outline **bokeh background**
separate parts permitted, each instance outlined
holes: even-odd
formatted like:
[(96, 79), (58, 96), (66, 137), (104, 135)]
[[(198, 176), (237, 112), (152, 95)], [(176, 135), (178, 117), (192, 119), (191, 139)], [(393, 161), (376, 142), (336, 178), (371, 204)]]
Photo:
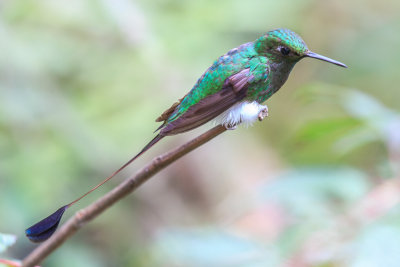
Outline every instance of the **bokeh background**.
[[(298, 32), (313, 51), (346, 63), (350, 69), (343, 69), (317, 60), (305, 59), (298, 64), (284, 87), (268, 101), (270, 117), (248, 129), (241, 127), (223, 134), (161, 172), (135, 192), (86, 226), (47, 259), (43, 266), (322, 266), (386, 267), (400, 266), (400, 75), (400, 2), (393, 0), (380, 1), (368, 0), (241, 1), (133, 0), (40, 0), (1, 0), (0, 5), (0, 226), (0, 258), (21, 259), (36, 246), (25, 239), (24, 229), (84, 192), (123, 164), (149, 141), (158, 125), (154, 119), (190, 89), (201, 74), (217, 58), (233, 47), (255, 39), (270, 29), (286, 27)], [(108, 191), (155, 156), (177, 146), (210, 128), (210, 124), (192, 132), (165, 139), (124, 172), (65, 214), (64, 220)]]

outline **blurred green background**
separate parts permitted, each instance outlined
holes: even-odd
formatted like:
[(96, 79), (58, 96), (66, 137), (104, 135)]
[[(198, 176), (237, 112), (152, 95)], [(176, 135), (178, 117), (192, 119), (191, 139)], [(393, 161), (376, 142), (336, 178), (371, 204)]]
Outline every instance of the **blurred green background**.
[[(284, 87), (268, 101), (270, 117), (248, 129), (242, 127), (225, 133), (161, 172), (135, 192), (86, 226), (47, 259), (43, 266), (354, 266), (400, 266), (400, 77), (398, 73), (400, 65), (400, 2), (364, 0), (245, 1), (129, 0), (11, 1), (1, 0), (0, 8), (0, 232), (17, 236), (16, 243), (5, 251), (7, 235), (0, 235), (0, 258), (21, 259), (37, 246), (25, 238), (24, 229), (84, 192), (123, 164), (149, 141), (158, 125), (154, 119), (190, 89), (197, 79), (214, 60), (232, 48), (249, 41), (274, 28), (287, 27), (299, 33), (313, 51), (343, 62), (349, 66), (347, 70), (316, 60), (306, 59), (298, 63)], [(165, 139), (123, 173), (66, 213), (64, 220), (108, 191), (155, 156), (179, 145), (212, 126), (208, 125), (189, 133)]]

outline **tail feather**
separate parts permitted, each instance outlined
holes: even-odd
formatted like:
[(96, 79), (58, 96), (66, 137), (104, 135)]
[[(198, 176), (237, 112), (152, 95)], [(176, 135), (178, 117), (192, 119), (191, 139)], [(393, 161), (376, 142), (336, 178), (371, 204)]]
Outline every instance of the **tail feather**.
[(65, 210), (89, 194), (108, 181), (125, 168), (131, 163), (164, 137), (164, 135), (158, 134), (155, 138), (150, 141), (141, 151), (111, 175), (90, 190), (89, 191), (70, 203), (60, 208), (55, 212), (49, 216), (34, 225), (25, 230), (27, 236), (31, 241), (36, 242), (42, 242), (48, 239), (56, 230), (63, 215)]
[(154, 138), (137, 154), (112, 174), (90, 190), (78, 198), (67, 205), (69, 207), (71, 206), (101, 186), (111, 179), (120, 172), (124, 169), (139, 157), (154, 145), (161, 140), (164, 136), (159, 134)]

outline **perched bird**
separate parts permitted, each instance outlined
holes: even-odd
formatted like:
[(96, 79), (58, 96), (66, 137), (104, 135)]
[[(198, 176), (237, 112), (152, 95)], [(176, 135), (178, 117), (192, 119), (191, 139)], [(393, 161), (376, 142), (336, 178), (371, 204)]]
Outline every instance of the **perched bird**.
[(215, 119), (228, 129), (233, 129), (239, 124), (250, 124), (255, 121), (264, 119), (268, 114), (268, 106), (261, 104), (277, 92), (286, 81), (294, 65), (300, 60), (307, 57), (322, 60), (343, 67), (347, 67), (345, 64), (312, 52), (308, 48), (300, 36), (288, 29), (277, 29), (268, 32), (253, 42), (246, 43), (229, 51), (214, 62), (198, 80), (191, 90), (181, 99), (164, 112), (156, 121), (164, 123), (157, 129), (158, 133), (139, 153), (106, 179), (78, 199), (60, 208), (54, 213), (26, 230), (26, 234), (31, 241), (36, 242), (44, 241), (54, 233), (65, 210), (109, 180), (164, 137), (179, 134), (193, 129)]

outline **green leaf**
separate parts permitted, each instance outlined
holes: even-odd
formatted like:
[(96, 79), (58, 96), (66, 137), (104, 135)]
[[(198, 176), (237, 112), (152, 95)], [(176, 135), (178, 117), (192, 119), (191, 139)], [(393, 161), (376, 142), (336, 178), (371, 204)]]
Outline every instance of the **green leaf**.
[(344, 155), (337, 153), (345, 151), (336, 148), (337, 142), (346, 137), (359, 130), (362, 125), (360, 120), (348, 117), (343, 117), (341, 118), (329, 118), (321, 120), (315, 120), (308, 123), (301, 128), (288, 143), (286, 148), (285, 148), (287, 156), (299, 164), (311, 163), (329, 163), (337, 160), (338, 157)]

